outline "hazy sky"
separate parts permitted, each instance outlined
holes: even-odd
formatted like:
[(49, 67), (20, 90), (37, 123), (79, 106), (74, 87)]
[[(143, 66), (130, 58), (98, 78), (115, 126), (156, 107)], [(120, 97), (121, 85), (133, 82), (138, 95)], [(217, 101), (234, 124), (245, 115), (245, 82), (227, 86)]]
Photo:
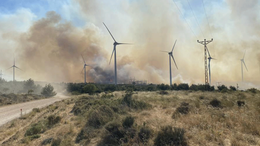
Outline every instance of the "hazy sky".
[(168, 0), (161, 1), (155, 0), (66, 0), (62, 1), (48, 0), (10, 0), (1, 2), (0, 9), (0, 67), (3, 71), (5, 80), (12, 80), (12, 70), (6, 70), (12, 63), (15, 55), (17, 66), (24, 70), (16, 73), (17, 80), (26, 80), (30, 78), (41, 81), (68, 82), (83, 82), (81, 72), (83, 65), (80, 54), (83, 54), (87, 62), (94, 67), (88, 69), (88, 81), (99, 82), (105, 80), (113, 80), (113, 64), (108, 64), (112, 49), (113, 40), (109, 35), (102, 23), (105, 22), (118, 42), (129, 42), (135, 44), (130, 46), (119, 46), (117, 50), (118, 80), (123, 82), (129, 78), (133, 78), (154, 83), (169, 83), (169, 72), (168, 55), (160, 52), (160, 50), (171, 50), (174, 40), (178, 40), (173, 53), (179, 69), (172, 64), (173, 82), (203, 83), (204, 77), (203, 46), (196, 41), (198, 40), (214, 38), (212, 43), (208, 45), (212, 57), (218, 59), (211, 61), (213, 85), (217, 82), (228, 83), (234, 85), (241, 81), (241, 65), (240, 61), (246, 49), (245, 61), (249, 71), (244, 70), (244, 79), (246, 83), (255, 86), (260, 85), (260, 52), (259, 47), (260, 29), (260, 2), (256, 0)]

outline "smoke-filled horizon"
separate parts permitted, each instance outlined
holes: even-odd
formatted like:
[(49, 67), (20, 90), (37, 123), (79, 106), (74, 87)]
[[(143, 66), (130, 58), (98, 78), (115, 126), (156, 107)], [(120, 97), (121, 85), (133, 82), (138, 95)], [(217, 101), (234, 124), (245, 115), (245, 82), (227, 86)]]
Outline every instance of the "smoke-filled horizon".
[(0, 49), (1, 53), (0, 62), (0, 67), (3, 71), (5, 79), (12, 80), (12, 70), (5, 70), (12, 66), (14, 56), (17, 66), (23, 70), (16, 70), (16, 80), (25, 80), (32, 78), (38, 81), (61, 82), (83, 82), (82, 70), (84, 65), (81, 55), (83, 55), (89, 67), (87, 67), (87, 82), (114, 82), (114, 56), (109, 64), (114, 42), (104, 26), (104, 21), (118, 42), (127, 43), (133, 43), (133, 45), (117, 46), (118, 83), (125, 83), (131, 78), (138, 80), (146, 80), (150, 83), (164, 83), (169, 84), (169, 65), (168, 54), (159, 51), (170, 51), (176, 39), (177, 41), (173, 54), (178, 66), (178, 71), (172, 61), (172, 75), (173, 83), (204, 84), (204, 48), (196, 40), (215, 39), (208, 46), (211, 56), (217, 59), (211, 61), (212, 82), (213, 86), (219, 82), (234, 85), (241, 82), (241, 60), (246, 50), (245, 59), (248, 71), (244, 68), (244, 83), (250, 86), (258, 87), (260, 83), (260, 50), (258, 49), (260, 36), (260, 17), (258, 0), (251, 0), (247, 1), (239, 0), (210, 1), (206, 0), (188, 0), (184, 1), (172, 0), (159, 1), (153, 0), (126, 0), (122, 1), (116, 0), (111, 1), (93, 0), (69, 0), (63, 3), (48, 2), (48, 7), (41, 11), (36, 11), (30, 7), (23, 6), (12, 9), (4, 10), (0, 8), (0, 31)]

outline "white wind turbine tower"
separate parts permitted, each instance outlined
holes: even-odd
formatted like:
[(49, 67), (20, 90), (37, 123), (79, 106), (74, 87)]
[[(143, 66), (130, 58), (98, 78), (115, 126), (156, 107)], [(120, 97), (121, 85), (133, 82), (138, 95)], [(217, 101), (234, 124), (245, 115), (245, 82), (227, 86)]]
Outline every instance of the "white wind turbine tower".
[(245, 53), (246, 53), (245, 51), (243, 58), (239, 61), (241, 61), (241, 66), (242, 80), (243, 83), (243, 63), (245, 67), (247, 71), (248, 71), (248, 70), (245, 63), (244, 59), (245, 57)]
[(86, 67), (90, 65), (87, 65), (85, 60), (83, 56), (81, 54), (84, 64), (83, 68), (84, 72), (84, 82), (86, 85)]
[(22, 70), (15, 65), (15, 60), (14, 58), (14, 62), (13, 66), (12, 66), (9, 68), (7, 69), (13, 68), (13, 83), (15, 80), (15, 68)]
[(209, 57), (208, 58), (209, 62), (208, 66), (209, 70), (209, 83), (211, 86), (211, 72), (210, 63), (211, 59), (215, 60), (215, 58), (212, 58), (209, 52), (208, 47), (207, 49)]
[(113, 54), (114, 54), (114, 69), (115, 77), (114, 80), (116, 86), (117, 84), (117, 71), (116, 56), (116, 46), (119, 45), (125, 45), (130, 43), (119, 43), (117, 42), (108, 28), (105, 24), (106, 23), (103, 23), (106, 28), (114, 41), (113, 46), (114, 46), (111, 57), (109, 63), (110, 64)]
[(0, 75), (0, 79), (3, 79), (3, 74), (1, 69)]
[(172, 58), (174, 62), (177, 69), (178, 69), (177, 65), (173, 56), (173, 54), (172, 54), (176, 44), (177, 40), (176, 40), (172, 49), (171, 52), (165, 51), (161, 51), (163, 52), (167, 52), (169, 56), (169, 63), (170, 77), (170, 85), (172, 85), (172, 79), (171, 66), (171, 58)]

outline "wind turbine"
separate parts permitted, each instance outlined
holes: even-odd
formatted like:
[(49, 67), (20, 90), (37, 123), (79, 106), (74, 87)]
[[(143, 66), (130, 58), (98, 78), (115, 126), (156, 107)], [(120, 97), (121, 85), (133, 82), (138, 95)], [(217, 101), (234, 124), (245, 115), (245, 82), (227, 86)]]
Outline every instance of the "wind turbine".
[(13, 66), (12, 66), (9, 68), (7, 69), (13, 68), (13, 83), (15, 80), (15, 68), (22, 70), (15, 65), (15, 60), (14, 58), (14, 62)]
[(210, 63), (211, 59), (215, 60), (215, 58), (212, 58), (209, 52), (208, 47), (207, 50), (209, 57), (208, 58), (209, 62), (208, 66), (209, 70), (209, 83), (211, 86), (211, 74)]
[(110, 64), (113, 54), (114, 54), (114, 69), (115, 77), (114, 80), (116, 86), (117, 84), (117, 71), (116, 56), (116, 46), (119, 45), (126, 45), (130, 43), (119, 43), (117, 42), (108, 28), (105, 24), (106, 23), (103, 23), (106, 28), (114, 41), (113, 46), (114, 46), (111, 57), (109, 63)]
[(85, 60), (83, 56), (81, 55), (82, 58), (84, 63), (83, 70), (84, 68), (84, 82), (86, 85), (86, 67), (90, 65), (87, 65)]
[(171, 51), (172, 52), (164, 51), (161, 52), (167, 52), (169, 56), (169, 63), (170, 77), (170, 85), (172, 85), (172, 79), (171, 66), (171, 58), (172, 58), (174, 62), (177, 69), (178, 69), (177, 65), (173, 56), (173, 54), (172, 54), (176, 44), (177, 40), (176, 40)]
[(241, 61), (241, 66), (242, 80), (243, 83), (243, 63), (245, 67), (247, 71), (248, 71), (248, 70), (245, 63), (244, 59), (245, 57), (245, 53), (246, 53), (245, 51), (243, 58), (239, 61)]
[(3, 74), (1, 69), (0, 75), (0, 79), (3, 79), (3, 76), (2, 78)]

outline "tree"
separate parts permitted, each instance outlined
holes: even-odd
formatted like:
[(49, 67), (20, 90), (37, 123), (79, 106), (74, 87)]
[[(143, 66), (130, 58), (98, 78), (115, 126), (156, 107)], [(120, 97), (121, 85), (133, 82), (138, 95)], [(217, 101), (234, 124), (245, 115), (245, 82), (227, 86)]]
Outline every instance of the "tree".
[(83, 88), (84, 93), (87, 93), (91, 95), (95, 93), (97, 91), (97, 87), (93, 84), (87, 84), (89, 85), (85, 85)]
[(51, 97), (56, 95), (56, 91), (55, 93), (54, 88), (51, 84), (47, 84), (47, 85), (44, 86), (46, 87), (43, 87), (41, 94), (46, 97)]
[(28, 95), (32, 94), (34, 91), (35, 90), (28, 90)]
[(2, 89), (4, 93), (8, 93), (6, 92), (10, 89), (8, 88), (4, 88)]
[(231, 89), (229, 90), (236, 91), (236, 88), (233, 86), (228, 87)]
[(36, 87), (35, 83), (34, 85), (34, 80), (32, 80), (31, 78), (29, 79), (26, 81), (25, 80), (24, 87), (25, 92), (26, 91), (30, 90), (34, 90)]

